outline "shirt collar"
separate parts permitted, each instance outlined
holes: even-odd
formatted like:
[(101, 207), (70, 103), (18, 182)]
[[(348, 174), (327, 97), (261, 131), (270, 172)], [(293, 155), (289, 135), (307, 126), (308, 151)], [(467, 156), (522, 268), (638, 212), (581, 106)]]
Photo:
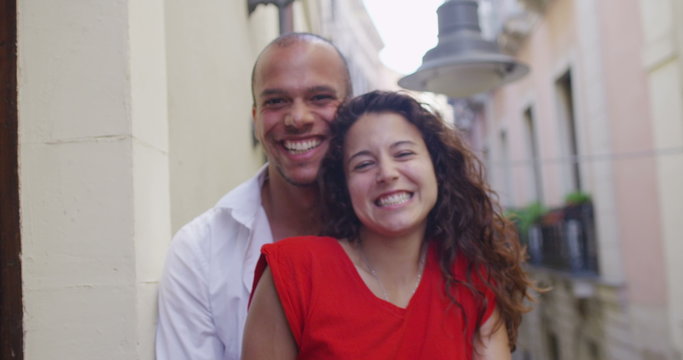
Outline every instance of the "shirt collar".
[(259, 170), (255, 176), (240, 185), (221, 198), (216, 205), (216, 207), (230, 209), (234, 219), (246, 227), (251, 228), (254, 220), (262, 206), (261, 199), (261, 190), (267, 176), (267, 171), (268, 165), (266, 162)]

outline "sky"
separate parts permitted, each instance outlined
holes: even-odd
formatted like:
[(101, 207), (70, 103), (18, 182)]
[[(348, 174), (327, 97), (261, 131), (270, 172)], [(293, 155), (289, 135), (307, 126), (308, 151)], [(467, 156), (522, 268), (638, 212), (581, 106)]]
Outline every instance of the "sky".
[(438, 24), (436, 10), (445, 0), (363, 0), (366, 8), (385, 44), (385, 47), (380, 54), (380, 58), (386, 66), (402, 74), (408, 74), (414, 72), (421, 65), (423, 55), (437, 44)]

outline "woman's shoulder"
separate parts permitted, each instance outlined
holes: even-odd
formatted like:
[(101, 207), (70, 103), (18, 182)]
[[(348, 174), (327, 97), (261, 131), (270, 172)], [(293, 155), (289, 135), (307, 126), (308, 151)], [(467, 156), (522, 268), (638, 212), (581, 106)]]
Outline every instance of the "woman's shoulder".
[(338, 240), (330, 237), (316, 236), (296, 236), (282, 239), (270, 244), (263, 245), (262, 251), (264, 254), (299, 258), (312, 256), (319, 257), (337, 251), (339, 247)]
[(262, 249), (262, 258), (270, 268), (274, 277), (286, 278), (286, 281), (301, 282), (307, 283), (313, 278), (319, 279), (328, 277), (341, 269), (345, 268), (345, 256), (344, 251), (336, 239), (330, 237), (304, 236), (283, 239), (271, 244), (264, 245)]
[(323, 247), (328, 247), (332, 244), (336, 243), (337, 241), (335, 238), (323, 236), (296, 236), (294, 237), (290, 237), (279, 240), (270, 244), (264, 245), (264, 247), (287, 249), (309, 248), (312, 247), (316, 248)]
[(479, 283), (483, 279), (488, 277), (489, 273), (486, 266), (471, 259), (463, 254), (458, 254), (455, 258), (453, 265), (453, 273), (456, 278), (462, 280), (472, 280), (476, 283)]

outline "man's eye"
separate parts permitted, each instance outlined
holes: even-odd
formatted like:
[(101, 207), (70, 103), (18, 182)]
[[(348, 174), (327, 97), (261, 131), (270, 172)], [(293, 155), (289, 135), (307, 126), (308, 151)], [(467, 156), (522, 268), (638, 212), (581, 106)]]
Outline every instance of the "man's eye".
[(283, 98), (269, 98), (271, 99), (266, 99), (264, 102), (264, 106), (270, 107), (275, 106), (281, 105), (285, 103), (285, 99)]
[(335, 97), (331, 95), (327, 94), (319, 94), (311, 97), (311, 99), (312, 101), (317, 103), (330, 101), (335, 99)]

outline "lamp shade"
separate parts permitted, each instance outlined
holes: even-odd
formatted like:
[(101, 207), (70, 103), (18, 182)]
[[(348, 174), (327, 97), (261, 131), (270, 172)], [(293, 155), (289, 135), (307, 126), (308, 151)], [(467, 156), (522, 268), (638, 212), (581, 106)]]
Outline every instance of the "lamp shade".
[(423, 58), (423, 63), (417, 71), (400, 79), (398, 83), (401, 87), (413, 90), (434, 92), (457, 98), (466, 97), (491, 90), (497, 87), (521, 78), (529, 72), (529, 67), (516, 61), (513, 57), (501, 53), (495, 43), (482, 38), (479, 25), (478, 6), (477, 2), (473, 0), (448, 0), (437, 9), (439, 28), (439, 38), (438, 45), (426, 53)]

